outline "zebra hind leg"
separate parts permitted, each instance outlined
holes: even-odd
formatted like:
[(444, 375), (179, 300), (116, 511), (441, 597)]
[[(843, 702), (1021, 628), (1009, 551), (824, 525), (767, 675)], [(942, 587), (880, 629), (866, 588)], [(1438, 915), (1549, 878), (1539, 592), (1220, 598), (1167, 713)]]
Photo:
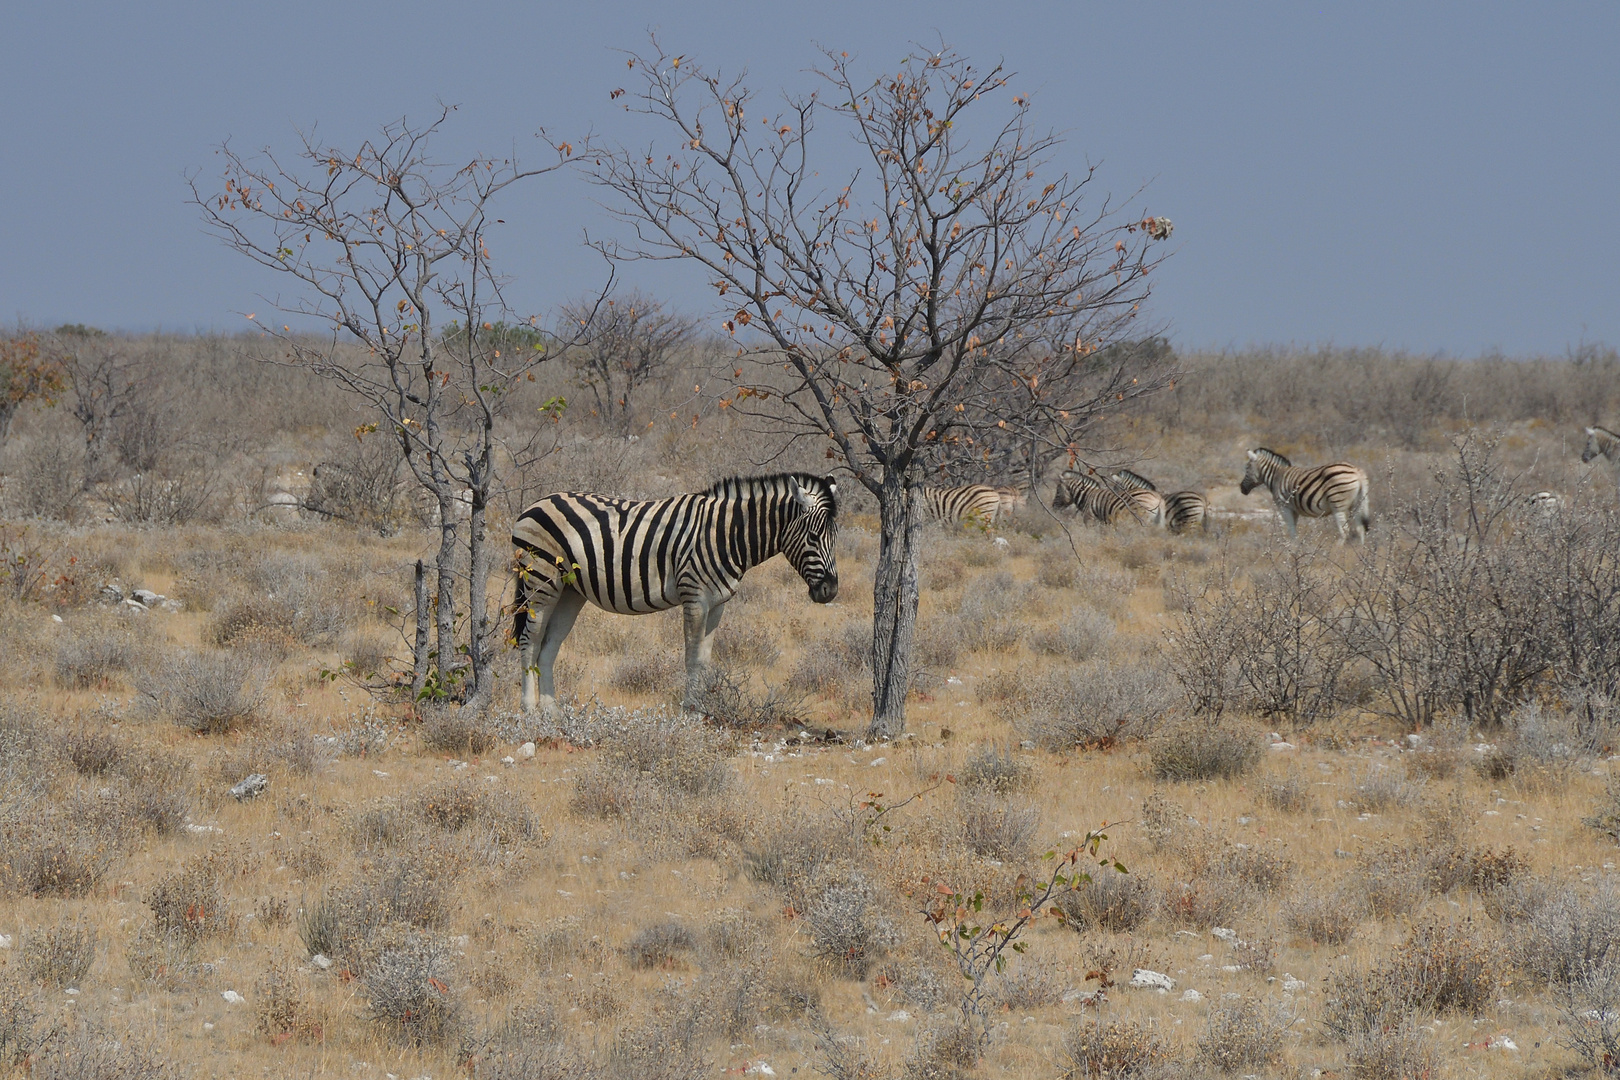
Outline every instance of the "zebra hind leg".
[(683, 700), (683, 709), (690, 712), (698, 709), (712, 650), (712, 635), (720, 623), (724, 609), (724, 602), (713, 604), (702, 601), (683, 603), (683, 622), (685, 650), (686, 685)]
[(563, 641), (567, 638), (585, 602), (583, 595), (570, 589), (555, 597), (548, 607), (539, 611), (529, 622), (526, 639), (520, 642), (520, 658), (523, 665), (523, 705), (526, 712), (538, 710), (548, 716), (555, 714), (554, 663)]

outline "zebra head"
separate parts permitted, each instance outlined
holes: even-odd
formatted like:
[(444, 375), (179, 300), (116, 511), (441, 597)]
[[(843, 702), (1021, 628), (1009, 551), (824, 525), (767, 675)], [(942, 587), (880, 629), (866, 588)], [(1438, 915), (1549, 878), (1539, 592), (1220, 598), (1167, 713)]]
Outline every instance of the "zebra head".
[(1580, 460), (1584, 463), (1588, 463), (1596, 458), (1605, 454), (1606, 450), (1603, 429), (1595, 427), (1585, 427), (1587, 441)]
[(782, 535), (782, 552), (809, 587), (809, 597), (816, 603), (825, 604), (836, 598), (838, 591), (835, 550), (837, 531), (836, 483), (831, 476), (818, 478), (796, 475), (791, 478), (793, 494), (800, 512), (788, 522)]
[(1077, 475), (1071, 471), (1065, 471), (1057, 482), (1052, 501), (1052, 509), (1062, 509), (1077, 505), (1077, 497), (1076, 486), (1071, 480)]
[(1240, 486), (1241, 493), (1246, 496), (1257, 487), (1269, 485), (1270, 478), (1277, 470), (1290, 467), (1290, 462), (1281, 455), (1265, 448), (1247, 450), (1247, 464), (1245, 473)]

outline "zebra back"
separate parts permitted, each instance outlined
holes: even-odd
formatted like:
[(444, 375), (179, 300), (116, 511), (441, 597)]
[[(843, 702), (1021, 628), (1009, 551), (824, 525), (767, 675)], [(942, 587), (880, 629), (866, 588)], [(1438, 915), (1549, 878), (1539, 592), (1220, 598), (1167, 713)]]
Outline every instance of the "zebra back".
[(1581, 457), (1582, 463), (1589, 462), (1601, 455), (1613, 463), (1620, 464), (1620, 434), (1599, 426), (1586, 427), (1587, 441)]
[(974, 517), (989, 524), (994, 524), (1000, 514), (1004, 499), (1002, 490), (985, 485), (971, 485), (949, 488), (944, 488), (924, 485), (919, 490), (925, 519), (957, 523)]
[(1106, 524), (1113, 524), (1122, 516), (1128, 516), (1144, 524), (1158, 527), (1164, 523), (1164, 499), (1154, 490), (1122, 490), (1117, 486), (1090, 475), (1069, 471), (1060, 476), (1054, 498), (1054, 509), (1073, 505), (1080, 514), (1088, 513), (1097, 520)]
[(1158, 487), (1151, 481), (1130, 469), (1120, 469), (1112, 474), (1112, 479), (1115, 484), (1127, 490), (1141, 490), (1156, 491)]

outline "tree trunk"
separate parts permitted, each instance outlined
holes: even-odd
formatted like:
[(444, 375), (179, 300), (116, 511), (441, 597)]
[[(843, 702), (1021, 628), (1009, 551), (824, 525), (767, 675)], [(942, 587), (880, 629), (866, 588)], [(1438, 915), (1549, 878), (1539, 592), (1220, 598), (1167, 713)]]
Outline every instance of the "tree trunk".
[(431, 647), (431, 601), (424, 562), (419, 558), (414, 566), (415, 639), (413, 645), (413, 672), (411, 688), (412, 701), (419, 701), (429, 671), (429, 655)]
[(469, 707), (480, 708), (492, 699), (494, 650), (489, 639), (488, 594), (489, 560), (486, 530), (487, 517), (486, 494), (476, 486), (472, 490), (472, 499), (468, 541), (469, 563), (468, 641), (469, 645), (470, 683), (466, 700)]
[(879, 494), (881, 537), (874, 581), (873, 716), (867, 738), (894, 738), (905, 732), (905, 708), (909, 687), (911, 652), (918, 606), (916, 553), (921, 524), (911, 509), (911, 492), (904, 474), (887, 468)]
[(455, 671), (457, 653), (454, 620), (458, 527), (454, 489), (446, 482), (437, 493), (440, 516), (440, 545), (435, 562), (437, 579), (435, 604), (437, 663), (441, 687), (448, 690), (451, 674)]

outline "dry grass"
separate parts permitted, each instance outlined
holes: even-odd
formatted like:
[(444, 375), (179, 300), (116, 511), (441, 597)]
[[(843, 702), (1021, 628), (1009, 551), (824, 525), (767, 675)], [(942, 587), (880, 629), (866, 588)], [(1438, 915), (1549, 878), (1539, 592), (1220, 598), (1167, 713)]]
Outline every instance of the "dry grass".
[[(1442, 701), (1429, 727), (1400, 714), (1363, 655), (1383, 624), (1319, 619), (1320, 603), (1385, 602), (1395, 554), (1417, 550), (1399, 509), (1419, 491), (1457, 486), (1443, 424), (1405, 415), (1399, 438), (1310, 425), (1278, 433), (1246, 404), (1157, 426), (1155, 477), (1209, 492), (1219, 513), (1210, 537), (1143, 536), (1026, 515), (996, 533), (932, 530), (924, 538), (917, 683), (907, 738), (866, 747), (874, 517), (864, 494), (851, 491), (840, 542), (840, 601), (819, 609), (781, 559), (752, 571), (719, 630), (709, 720), (681, 718), (668, 707), (682, 683), (678, 617), (583, 615), (560, 660), (562, 690), (581, 699), (554, 721), (519, 716), (510, 657), (488, 711), (416, 706), (317, 676), (350, 660), (379, 670), (406, 653), (388, 609), (410, 610), (408, 569), (430, 540), (403, 512), (388, 537), (332, 519), (245, 520), (222, 486), (191, 508), (124, 485), (121, 513), (191, 521), (135, 527), (89, 519), (89, 501), (54, 509), (81, 524), (27, 526), (83, 579), (46, 595), (0, 598), (10, 632), (0, 644), (0, 934), (0, 1070), (33, 1056), (32, 1075), (239, 1075), (265, 1066), (292, 1075), (468, 1075), (509, 1080), (618, 1076), (809, 1075), (880, 1077), (1307, 1075), (1315, 1068), (1381, 1080), (1457, 1065), (1493, 1079), (1570, 1073), (1620, 1051), (1620, 906), (1608, 746), (1618, 745), (1603, 646), (1529, 675), (1523, 650), (1500, 658), (1517, 682), (1475, 713)], [(1239, 518), (1232, 447), (1284, 441), (1300, 461), (1356, 460), (1373, 471), (1379, 520), (1366, 551), (1339, 551), (1321, 522), (1302, 522), (1298, 576), (1269, 524)], [(1019, 938), (1029, 949), (987, 980), (988, 1025), (960, 1025), (963, 981), (920, 912), (941, 886), (983, 900), (974, 925), (1016, 916), (1016, 890), (1103, 820), (1126, 874), (1102, 867)], [(743, 460), (730, 429), (666, 425), (634, 442), (570, 441), (491, 512), (496, 533), (539, 487), (612, 485), (630, 495), (695, 488)], [(265, 485), (309, 484), (304, 424), (330, 425), (332, 461), (361, 421), (289, 391), (221, 475), (253, 463)], [(1564, 430), (1523, 415), (1496, 452), (1581, 507), (1570, 532), (1603, 539), (1611, 485), (1563, 454)], [(1520, 626), (1570, 582), (1525, 575), (1558, 562), (1510, 512), (1497, 565), (1542, 591), (1499, 596)], [(21, 416), (5, 449), (38, 481), (67, 464), (44, 443), (61, 412)], [(1242, 639), (1209, 618), (1200, 675), (1180, 662), (1190, 614), (1215, 612), (1257, 602)], [(184, 611), (116, 615), (95, 597), (110, 579), (185, 599)], [(1482, 672), (1453, 656), (1428, 689), (1447, 694)], [(223, 792), (249, 771), (270, 776), (264, 796), (238, 803)], [(1168, 995), (1128, 986), (1138, 967), (1175, 979)], [(1419, 690), (1425, 656), (1394, 658)], [(1520, 1054), (1481, 1048), (1500, 1033)]]

